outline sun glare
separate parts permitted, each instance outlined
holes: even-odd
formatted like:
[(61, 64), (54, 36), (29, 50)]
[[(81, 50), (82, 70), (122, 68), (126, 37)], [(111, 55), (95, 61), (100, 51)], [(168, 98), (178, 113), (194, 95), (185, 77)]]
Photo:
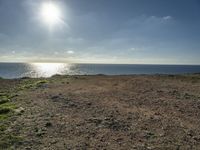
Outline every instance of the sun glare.
[(61, 11), (59, 7), (55, 4), (52, 2), (45, 2), (47, 3), (43, 3), (41, 9), (41, 16), (43, 21), (49, 25), (54, 25), (58, 23), (59, 23), (59, 22), (61, 19)]
[(34, 71), (32, 76), (34, 76), (34, 73), (38, 75), (36, 76), (42, 77), (40, 76), (49, 77), (56, 74), (61, 74), (65, 73), (62, 71), (68, 71), (70, 67), (70, 65), (69, 64), (57, 63), (33, 63), (28, 65), (32, 65), (31, 66)]

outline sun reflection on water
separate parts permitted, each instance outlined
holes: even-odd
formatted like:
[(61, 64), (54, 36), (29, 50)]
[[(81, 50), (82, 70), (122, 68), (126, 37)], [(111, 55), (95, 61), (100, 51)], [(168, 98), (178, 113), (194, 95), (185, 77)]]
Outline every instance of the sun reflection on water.
[(31, 68), (32, 72), (31, 71), (31, 76), (40, 77), (51, 77), (52, 75), (59, 74), (63, 74), (70, 70), (70, 66), (71, 66), (70, 64), (58, 63), (33, 63), (29, 64)]

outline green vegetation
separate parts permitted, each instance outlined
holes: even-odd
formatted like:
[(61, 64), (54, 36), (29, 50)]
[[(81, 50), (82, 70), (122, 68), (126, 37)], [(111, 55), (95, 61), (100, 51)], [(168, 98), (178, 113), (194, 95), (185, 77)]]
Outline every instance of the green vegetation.
[[(7, 92), (7, 91), (5, 92), (0, 92), (0, 149), (14, 149), (14, 146), (19, 143), (23, 140), (22, 137), (17, 136), (12, 133), (8, 132), (7, 131), (7, 130), (11, 123), (11, 119), (10, 118), (19, 114), (25, 110), (22, 108), (17, 108), (17, 107), (13, 102), (12, 104), (11, 99), (17, 96), (17, 94), (10, 94), (11, 92)], [(27, 89), (33, 89), (41, 87), (49, 81), (45, 80), (41, 80), (37, 81), (33, 79), (34, 80), (30, 80), (24, 79), (20, 86), (19, 86), (11, 93), (16, 93), (19, 91)], [(18, 112), (19, 110), (20, 112), (20, 113)]]
[(5, 131), (6, 130), (6, 126), (4, 125), (0, 125), (0, 132)]
[(1, 104), (0, 107), (1, 108), (7, 108), (13, 110), (17, 108), (16, 105), (10, 102), (6, 102), (8, 103)]
[(35, 89), (43, 86), (49, 82), (46, 80), (34, 80), (36, 79), (30, 80), (24, 79), (18, 87), (14, 89), (13, 88), (11, 93), (11, 91), (8, 91), (0, 92), (0, 149), (14, 149), (14, 146), (19, 143), (23, 140), (22, 137), (20, 137), (13, 134), (15, 133), (9, 132), (7, 130), (11, 123), (12, 118), (24, 112), (24, 110), (22, 107), (18, 108), (17, 107), (11, 100), (19, 94), (12, 94), (27, 89)]
[(2, 114), (6, 114), (10, 112), (11, 110), (8, 108), (0, 108), (0, 116)]
[(9, 127), (10, 122), (9, 118), (15, 115), (15, 109), (17, 108), (16, 105), (10, 102), (10, 99), (16, 96), (16, 94), (14, 95), (10, 95), (6, 93), (0, 93), (0, 149), (9, 149), (14, 145), (22, 141), (22, 138), (14, 135), (12, 133), (6, 132), (7, 128), (8, 127)]
[(5, 93), (0, 93), (0, 100), (4, 99), (8, 99), (10, 97)]
[(4, 100), (0, 100), (0, 104), (3, 104), (9, 102), (9, 100), (7, 99), (2, 99)]
[(8, 135), (4, 135), (0, 137), (0, 149), (8, 149), (15, 145), (16, 144), (20, 143), (21, 140), (22, 142), (22, 137), (11, 135), (13, 134), (6, 134)]
[(2, 121), (8, 119), (9, 115), (7, 114), (1, 114), (0, 117), (0, 121)]
[(32, 89), (40, 87), (45, 84), (49, 82), (46, 80), (40, 80), (35, 82), (28, 80), (29, 81), (25, 81), (19, 89), (20, 90), (28, 89)]
[(0, 96), (3, 96), (7, 94), (4, 93), (0, 92)]
[(15, 109), (17, 108), (16, 105), (10, 102), (9, 103), (7, 99), (7, 102), (5, 99), (4, 103), (1, 103), (0, 106), (0, 121), (4, 120), (8, 118), (13, 115)]

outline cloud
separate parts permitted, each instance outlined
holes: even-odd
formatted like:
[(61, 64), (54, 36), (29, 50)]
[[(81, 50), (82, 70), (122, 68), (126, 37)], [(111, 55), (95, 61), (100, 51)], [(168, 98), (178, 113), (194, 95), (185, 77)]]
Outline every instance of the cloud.
[(162, 16), (164, 17), (156, 16), (151, 16), (146, 19), (146, 21), (155, 22), (159, 23), (165, 21), (169, 21), (173, 19), (173, 17), (168, 15), (169, 16)]
[(131, 50), (129, 51), (135, 51), (137, 49), (133, 47), (129, 49)]
[(74, 51), (70, 50), (68, 50), (67, 53), (70, 54), (74, 54)]
[(163, 19), (166, 20), (171, 20), (172, 18), (172, 16), (164, 16)]
[(142, 16), (135, 17), (130, 19), (125, 22), (125, 26), (123, 27), (127, 30), (128, 29), (134, 29), (134, 31), (137, 31), (137, 29), (139, 30), (143, 28), (144, 29), (148, 28), (149, 26), (153, 27), (152, 26), (162, 25), (166, 24), (166, 23), (171, 21), (173, 18), (173, 17), (169, 15), (165, 16), (155, 16), (151, 15), (153, 16), (142, 15)]

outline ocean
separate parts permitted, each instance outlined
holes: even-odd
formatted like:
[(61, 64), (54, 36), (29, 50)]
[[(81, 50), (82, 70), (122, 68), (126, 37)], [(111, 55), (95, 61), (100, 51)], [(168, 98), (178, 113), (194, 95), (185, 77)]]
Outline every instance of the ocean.
[(114, 75), (122, 75), (143, 74), (181, 74), (196, 73), (200, 73), (200, 65), (155, 65), (123, 64), (78, 64), (56, 63), (0, 63), (0, 77), (6, 78), (8, 79), (26, 77), (31, 77), (35, 78), (42, 77), (50, 77), (56, 74), (65, 75), (93, 75), (97, 74)]

